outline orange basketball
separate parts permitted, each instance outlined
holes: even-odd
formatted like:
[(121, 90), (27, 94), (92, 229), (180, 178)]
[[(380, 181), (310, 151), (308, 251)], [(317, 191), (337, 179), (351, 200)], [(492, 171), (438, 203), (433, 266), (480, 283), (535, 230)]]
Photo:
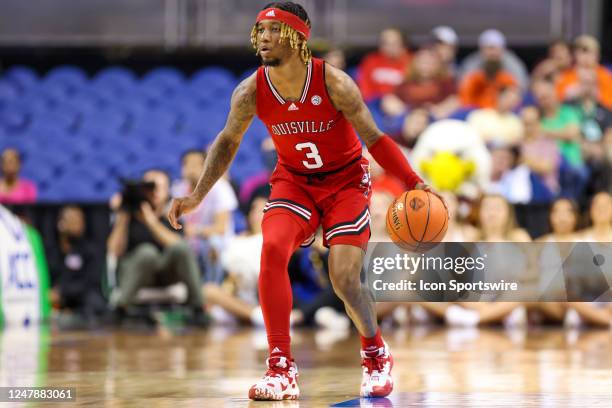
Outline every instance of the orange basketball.
[(396, 199), (388, 209), (386, 221), (386, 229), (392, 241), (401, 248), (411, 251), (426, 251), (432, 248), (443, 239), (448, 227), (448, 213), (441, 199), (434, 194), (423, 190), (411, 190), (404, 193)]

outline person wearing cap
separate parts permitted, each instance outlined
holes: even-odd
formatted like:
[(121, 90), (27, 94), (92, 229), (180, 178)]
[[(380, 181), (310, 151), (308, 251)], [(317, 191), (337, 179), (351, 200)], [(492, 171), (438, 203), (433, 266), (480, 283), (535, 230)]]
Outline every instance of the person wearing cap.
[(581, 94), (580, 77), (579, 72), (582, 70), (590, 70), (595, 72), (598, 85), (598, 98), (600, 103), (608, 109), (612, 109), (612, 74), (604, 67), (600, 63), (600, 44), (594, 37), (587, 35), (580, 35), (574, 42), (574, 50), (575, 66), (561, 75), (558, 80), (556, 89), (559, 97), (563, 100), (569, 100), (577, 98)]
[(411, 60), (411, 56), (405, 45), (404, 37), (400, 30), (393, 28), (387, 28), (381, 32), (379, 39), (379, 46), (378, 50), (366, 55), (360, 64), (358, 78), (357, 82), (362, 94), (363, 99), (368, 102), (390, 93), (403, 81), (405, 72)]
[(455, 76), (457, 70), (456, 57), (458, 46), (458, 36), (454, 29), (448, 26), (437, 26), (430, 32), (433, 40), (433, 48), (446, 68), (449, 75)]
[(501, 67), (513, 77), (523, 91), (526, 90), (529, 84), (529, 76), (525, 65), (516, 54), (506, 48), (506, 38), (499, 30), (493, 29), (488, 29), (481, 33), (478, 40), (479, 51), (475, 53), (468, 55), (462, 62), (458, 78), (463, 79), (468, 74), (481, 68), (484, 63), (491, 58), (492, 55), (501, 61)]

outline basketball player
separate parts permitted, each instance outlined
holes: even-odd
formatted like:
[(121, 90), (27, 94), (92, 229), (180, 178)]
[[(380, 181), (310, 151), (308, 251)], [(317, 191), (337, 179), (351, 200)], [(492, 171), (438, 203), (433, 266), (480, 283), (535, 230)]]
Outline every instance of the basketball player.
[(393, 359), (377, 325), (373, 299), (360, 278), (364, 253), (370, 236), (369, 221), (370, 178), (368, 161), (361, 156), (362, 146), (354, 130), (361, 136), (373, 157), (388, 171), (402, 180), (412, 189), (429, 189), (414, 172), (395, 143), (377, 128), (354, 82), (343, 72), (311, 56), (307, 43), (310, 33), (310, 21), (306, 12), (301, 6), (292, 2), (269, 3), (258, 15), (251, 34), (251, 41), (263, 64), (256, 72), (238, 85), (232, 96), (230, 113), (224, 128), (218, 135), (207, 156), (205, 168), (195, 189), (191, 195), (173, 201), (168, 218), (175, 228), (181, 228), (177, 221), (182, 215), (195, 209), (217, 180), (226, 172), (253, 117), (257, 115), (267, 127), (278, 153), (278, 164), (270, 180), (272, 191), (264, 210), (262, 225), (263, 243), (259, 281), (259, 295), (267, 332), (270, 356), (267, 360), (268, 369), (264, 377), (249, 390), (249, 398), (257, 400), (298, 399), (297, 367), (291, 355), (289, 334), (292, 297), (287, 268), (290, 256), (301, 245), (311, 245), (318, 227), (322, 224), (325, 245), (330, 247), (329, 264), (331, 283), (361, 335), (363, 376), (360, 394), (365, 397), (384, 397), (392, 391), (393, 385), (391, 374)]

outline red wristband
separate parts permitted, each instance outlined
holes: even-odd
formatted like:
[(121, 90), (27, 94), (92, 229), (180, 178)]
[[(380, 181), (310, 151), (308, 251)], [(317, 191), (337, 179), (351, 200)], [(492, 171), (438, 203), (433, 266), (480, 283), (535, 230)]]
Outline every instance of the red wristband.
[(411, 167), (408, 161), (395, 142), (387, 135), (383, 135), (374, 143), (368, 149), (374, 159), (387, 171), (394, 176), (406, 183), (409, 189), (414, 189), (417, 183), (422, 183), (423, 181), (414, 171)]

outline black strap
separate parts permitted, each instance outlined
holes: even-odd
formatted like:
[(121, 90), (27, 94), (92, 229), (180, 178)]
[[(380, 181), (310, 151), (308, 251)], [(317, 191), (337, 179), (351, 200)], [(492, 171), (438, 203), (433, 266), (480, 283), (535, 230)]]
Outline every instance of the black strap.
[(360, 155), (346, 164), (336, 169), (324, 172), (304, 173), (297, 172), (287, 167), (285, 167), (288, 171), (296, 175), (307, 177), (309, 181), (315, 179), (322, 180), (327, 176), (332, 174), (337, 173), (345, 169), (355, 163), (361, 160), (362, 156)]

